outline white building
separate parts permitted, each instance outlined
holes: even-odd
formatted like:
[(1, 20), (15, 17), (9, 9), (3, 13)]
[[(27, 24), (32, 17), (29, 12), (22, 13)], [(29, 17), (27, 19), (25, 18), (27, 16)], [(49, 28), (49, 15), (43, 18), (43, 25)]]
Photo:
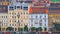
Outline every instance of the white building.
[(4, 31), (5, 31), (8, 26), (8, 22), (7, 13), (0, 13), (0, 22), (1, 30)]
[(29, 15), (30, 27), (34, 27), (39, 28), (37, 27), (42, 27), (42, 28), (44, 32), (44, 27), (45, 29), (46, 27), (48, 32), (48, 15), (46, 14), (31, 14)]

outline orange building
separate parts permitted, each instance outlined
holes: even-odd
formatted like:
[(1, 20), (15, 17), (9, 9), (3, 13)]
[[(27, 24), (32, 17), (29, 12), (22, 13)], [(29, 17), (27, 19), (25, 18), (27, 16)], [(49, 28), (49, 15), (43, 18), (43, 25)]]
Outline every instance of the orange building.
[(10, 5), (12, 0), (0, 0), (0, 5)]

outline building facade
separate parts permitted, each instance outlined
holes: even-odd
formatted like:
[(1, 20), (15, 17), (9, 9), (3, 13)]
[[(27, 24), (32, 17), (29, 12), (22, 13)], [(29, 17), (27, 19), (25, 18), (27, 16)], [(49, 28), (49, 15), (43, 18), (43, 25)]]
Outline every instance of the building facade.
[(7, 12), (8, 14), (8, 6), (6, 5), (0, 5), (0, 22), (1, 30), (4, 31), (5, 31), (8, 26), (8, 19), (7, 16), (8, 18)]
[(37, 28), (42, 27), (43, 30), (41, 31), (45, 31), (45, 28), (47, 29), (46, 31), (48, 31), (48, 14), (48, 10), (46, 10), (46, 7), (34, 6), (30, 6), (29, 14), (29, 18), (30, 26), (29, 24), (30, 28), (34, 27)]
[(8, 5), (12, 4), (11, 1), (13, 0), (0, 0), (0, 5)]
[(41, 31), (44, 31), (44, 27), (45, 29), (46, 27), (48, 32), (48, 14), (30, 14), (29, 17), (30, 25), (30, 29), (32, 27), (36, 27), (37, 28), (42, 27), (43, 30)]
[(60, 24), (60, 14), (49, 14), (49, 22), (48, 20), (49, 24), (49, 29), (52, 29), (54, 27), (54, 23), (56, 23)]
[(8, 18), (11, 18), (9, 19), (8, 19), (9, 25), (15, 29), (16, 30), (19, 28), (24, 28), (24, 27), (26, 24), (29, 28), (28, 24), (29, 26), (29, 20), (28, 16), (29, 14), (28, 9), (29, 7), (27, 3), (21, 3), (23, 4), (19, 3), (16, 3), (10, 6), (8, 6)]
[(52, 30), (54, 26), (54, 23), (59, 23), (60, 25), (60, 6), (59, 8), (60, 4), (60, 3), (51, 3), (49, 8), (48, 9), (49, 12), (48, 13), (49, 17), (48, 15), (49, 19), (48, 18), (49, 22), (48, 20), (49, 23), (49, 30)]
[(7, 13), (0, 13), (0, 23), (1, 29), (2, 31), (6, 31), (6, 29), (8, 26), (8, 20), (7, 15), (8, 17)]

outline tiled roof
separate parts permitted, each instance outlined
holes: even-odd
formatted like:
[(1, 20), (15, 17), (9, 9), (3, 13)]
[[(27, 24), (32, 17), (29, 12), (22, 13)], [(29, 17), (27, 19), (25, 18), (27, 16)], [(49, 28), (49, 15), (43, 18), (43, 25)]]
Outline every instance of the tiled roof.
[(51, 7), (49, 9), (48, 7), (49, 13), (60, 13), (60, 7), (55, 8)]
[(46, 13), (45, 10), (46, 12), (46, 8), (44, 7), (31, 7), (29, 13), (31, 14), (35, 14)]
[(8, 11), (8, 7), (5, 5), (0, 5), (0, 13), (7, 13)]
[(38, 2), (33, 5), (38, 6), (45, 6), (47, 5), (43, 2), (44, 3)]
[(53, 8), (51, 7), (50, 6), (49, 10), (60, 10), (60, 7)]
[(46, 0), (37, 0), (39, 1), (34, 3), (36, 4), (33, 5), (38, 6), (47, 6), (45, 5), (50, 3), (49, 0), (44, 1)]
[(59, 7), (60, 5), (60, 3), (51, 3), (50, 6), (53, 7)]
[(23, 2), (28, 3), (32, 3), (32, 0), (15, 0), (18, 2)]

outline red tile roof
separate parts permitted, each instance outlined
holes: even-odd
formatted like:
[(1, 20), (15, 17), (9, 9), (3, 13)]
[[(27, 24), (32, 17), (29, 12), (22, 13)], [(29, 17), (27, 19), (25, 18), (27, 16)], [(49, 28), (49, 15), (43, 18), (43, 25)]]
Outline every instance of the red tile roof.
[(44, 7), (30, 7), (29, 13), (32, 14), (37, 14), (44, 13), (48, 12), (48, 9), (46, 12), (46, 8)]

